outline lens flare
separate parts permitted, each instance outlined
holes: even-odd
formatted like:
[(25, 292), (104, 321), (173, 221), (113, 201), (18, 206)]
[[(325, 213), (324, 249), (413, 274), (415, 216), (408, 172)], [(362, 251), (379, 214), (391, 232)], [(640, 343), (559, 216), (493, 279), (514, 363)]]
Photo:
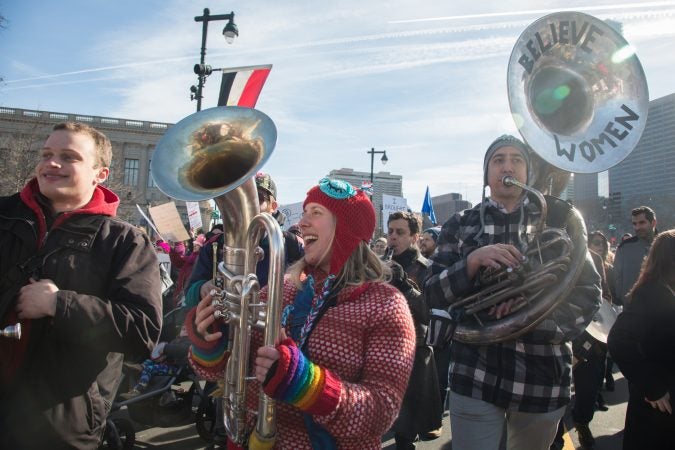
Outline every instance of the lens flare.
[(613, 63), (618, 64), (623, 62), (631, 57), (635, 55), (635, 48), (630, 45), (626, 45), (613, 53), (611, 59)]
[(558, 100), (563, 100), (569, 96), (571, 91), (570, 87), (567, 85), (563, 85), (556, 87), (553, 93), (554, 98)]
[(548, 88), (544, 89), (537, 94), (534, 104), (535, 109), (539, 114), (548, 115), (553, 113), (559, 109), (562, 103), (560, 99), (556, 98), (555, 94), (553, 89)]

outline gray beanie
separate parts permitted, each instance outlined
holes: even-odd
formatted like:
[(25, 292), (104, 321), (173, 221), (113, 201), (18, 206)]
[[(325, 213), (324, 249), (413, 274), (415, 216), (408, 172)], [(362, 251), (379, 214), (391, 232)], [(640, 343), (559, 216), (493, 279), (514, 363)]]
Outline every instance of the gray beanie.
[(431, 227), (433, 228), (429, 228), (425, 229), (423, 233), (429, 233), (432, 237), (435, 242), (436, 242), (440, 233), (441, 228), (439, 227)]
[(488, 164), (495, 152), (500, 148), (507, 146), (511, 146), (519, 150), (525, 160), (527, 168), (528, 180), (530, 179), (530, 148), (519, 139), (511, 135), (504, 134), (492, 142), (485, 153), (484, 162), (484, 187), (488, 184), (487, 178)]

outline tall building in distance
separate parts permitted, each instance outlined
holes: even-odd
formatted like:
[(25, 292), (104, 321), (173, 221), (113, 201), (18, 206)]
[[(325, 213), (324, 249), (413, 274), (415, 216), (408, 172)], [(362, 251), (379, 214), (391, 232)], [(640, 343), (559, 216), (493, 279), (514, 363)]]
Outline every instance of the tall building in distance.
[[(402, 188), (402, 175), (393, 175), (388, 172), (378, 172), (373, 174), (373, 191), (372, 200), (376, 213), (376, 235), (379, 235), (382, 229), (382, 195), (385, 194), (394, 196), (403, 197)], [(363, 182), (370, 182), (370, 172), (364, 172), (356, 171), (350, 168), (344, 168), (336, 170), (332, 170), (327, 176), (331, 178), (337, 178), (348, 182), (357, 188), (361, 187)]]
[[(675, 93), (650, 101), (648, 116), (645, 129), (637, 145), (630, 155), (619, 164), (609, 170), (609, 191), (614, 210), (622, 216), (620, 221), (629, 220), (630, 209), (644, 204), (653, 207), (657, 213), (657, 218), (668, 219), (671, 225), (675, 219), (674, 202), (675, 194), (675, 126)], [(665, 211), (669, 211), (664, 218)]]
[(439, 226), (445, 223), (452, 215), (463, 210), (471, 208), (472, 204), (468, 201), (462, 199), (462, 195), (458, 193), (450, 193), (432, 197), (432, 202), (437, 222)]

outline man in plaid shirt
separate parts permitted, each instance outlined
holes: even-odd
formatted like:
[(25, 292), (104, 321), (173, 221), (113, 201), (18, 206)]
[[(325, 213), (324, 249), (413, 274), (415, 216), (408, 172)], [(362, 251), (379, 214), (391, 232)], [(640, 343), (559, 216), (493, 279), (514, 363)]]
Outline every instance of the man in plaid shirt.
[[(454, 450), (498, 450), (505, 423), (507, 425), (507, 449), (535, 449), (548, 450), (570, 397), (572, 350), (570, 341), (585, 329), (599, 305), (601, 297), (600, 279), (588, 255), (581, 274), (571, 294), (531, 331), (515, 339), (488, 345), (475, 345), (452, 341), (449, 377), (451, 426)], [(539, 215), (539, 206), (528, 199), (520, 187), (503, 185), (502, 178), (509, 175), (524, 183), (529, 181), (529, 148), (515, 137), (506, 135), (494, 141), (487, 150), (484, 160), (484, 190), (481, 204), (455, 215), (443, 225), (425, 287), (429, 307), (445, 309), (460, 298), (479, 290), (478, 273), (485, 268), (518, 267), (522, 261), (523, 243), (528, 241)], [(496, 305), (489, 313), (498, 319), (509, 314), (513, 299)], [(490, 186), (490, 198), (485, 197), (485, 186)]]

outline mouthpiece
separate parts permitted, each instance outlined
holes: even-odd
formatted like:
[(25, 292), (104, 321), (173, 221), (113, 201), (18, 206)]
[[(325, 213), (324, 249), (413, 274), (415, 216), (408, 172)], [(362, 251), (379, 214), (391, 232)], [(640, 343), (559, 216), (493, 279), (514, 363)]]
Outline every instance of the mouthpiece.
[(22, 324), (18, 323), (17, 324), (5, 327), (4, 329), (0, 330), (0, 336), (17, 339), (17, 340), (21, 338), (21, 325)]

